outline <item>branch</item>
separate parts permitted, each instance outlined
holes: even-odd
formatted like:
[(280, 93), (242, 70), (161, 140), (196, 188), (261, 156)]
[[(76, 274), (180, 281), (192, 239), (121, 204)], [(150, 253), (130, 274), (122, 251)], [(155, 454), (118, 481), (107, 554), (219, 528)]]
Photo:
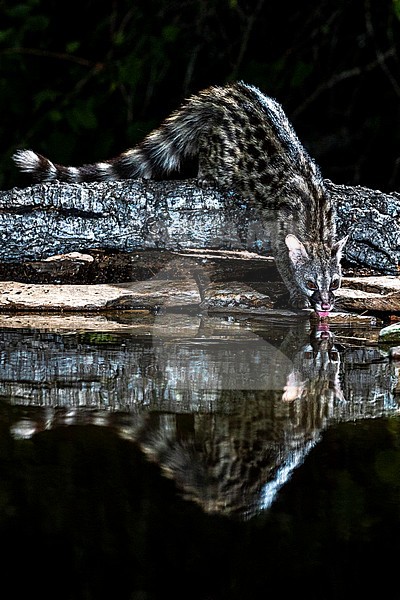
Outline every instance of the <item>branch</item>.
[(315, 88), (314, 92), (308, 95), (307, 99), (294, 110), (291, 113), (291, 117), (295, 118), (305, 110), (310, 105), (323, 93), (339, 84), (347, 79), (357, 77), (378, 67), (382, 67), (382, 64), (389, 58), (396, 55), (395, 47), (391, 47), (385, 52), (381, 52), (376, 59), (361, 67), (356, 67), (342, 71), (342, 72), (335, 74), (328, 80), (319, 86)]
[(0, 55), (11, 54), (21, 54), (53, 59), (75, 63), (84, 66), (94, 68), (98, 71), (102, 70), (104, 68), (104, 64), (91, 61), (85, 58), (73, 55), (69, 53), (61, 52), (55, 52), (34, 48), (14, 47), (12, 48), (7, 48), (1, 51)]

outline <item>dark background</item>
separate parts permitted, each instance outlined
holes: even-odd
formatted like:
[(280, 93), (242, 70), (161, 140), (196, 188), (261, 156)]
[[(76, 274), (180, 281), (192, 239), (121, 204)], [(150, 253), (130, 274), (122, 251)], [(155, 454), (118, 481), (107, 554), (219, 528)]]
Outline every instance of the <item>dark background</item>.
[(359, 184), (387, 191), (400, 189), (400, 0), (305, 0), (301, 2), (225, 0), (123, 0), (100, 3), (94, 0), (29, 0), (20, 3), (8, 0), (0, 3), (0, 100), (2, 117), (0, 127), (0, 185), (3, 190), (18, 184), (19, 179), (10, 157), (15, 148), (28, 147), (49, 156), (52, 160), (74, 165), (109, 158), (138, 142), (187, 96), (207, 86), (240, 79), (257, 86), (282, 104), (303, 143), (320, 165), (323, 175), (336, 183)]

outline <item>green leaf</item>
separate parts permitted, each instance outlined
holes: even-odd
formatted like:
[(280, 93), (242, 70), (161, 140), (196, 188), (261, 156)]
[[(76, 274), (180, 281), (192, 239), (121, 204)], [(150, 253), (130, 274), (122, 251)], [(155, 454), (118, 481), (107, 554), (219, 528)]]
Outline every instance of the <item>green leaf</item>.
[(26, 3), (24, 4), (18, 4), (12, 7), (8, 7), (6, 12), (10, 16), (14, 18), (23, 18), (23, 19), (27, 18), (31, 10), (31, 6), (28, 6), (30, 5)]
[(97, 119), (92, 108), (92, 103), (87, 103), (81, 102), (70, 109), (67, 117), (72, 129), (76, 131), (80, 129), (95, 129), (97, 126)]
[(50, 23), (49, 18), (43, 15), (38, 15), (36, 16), (32, 16), (28, 18), (27, 23), (27, 28), (30, 32), (35, 31), (44, 31), (48, 28)]
[(400, 20), (400, 0), (392, 0), (394, 12), (397, 18)]
[(177, 39), (179, 32), (179, 28), (173, 25), (168, 25), (163, 28), (162, 32), (162, 36), (165, 41), (169, 42), (173, 42)]
[(302, 61), (299, 61), (294, 72), (292, 76), (291, 83), (293, 87), (297, 87), (301, 86), (312, 71), (314, 67), (310, 64)]
[(49, 102), (54, 102), (60, 95), (60, 93), (54, 90), (49, 89), (45, 89), (39, 92), (33, 97), (34, 107), (36, 109), (40, 108), (44, 103)]
[(80, 46), (80, 42), (78, 41), (72, 41), (66, 44), (66, 52), (71, 54), (78, 50)]
[(59, 110), (55, 109), (49, 111), (49, 117), (50, 121), (54, 122), (58, 122), (62, 120), (62, 114)]
[(10, 28), (9, 29), (1, 30), (0, 31), (0, 43), (6, 42), (10, 42), (12, 39), (14, 35), (14, 29)]
[(123, 62), (118, 65), (118, 79), (119, 83), (123, 83), (133, 87), (139, 80), (140, 76), (142, 72), (142, 67), (143, 61), (138, 58), (134, 55), (128, 55)]
[(122, 46), (125, 40), (125, 36), (123, 32), (121, 31), (120, 31), (116, 33), (113, 38), (114, 44), (117, 46)]

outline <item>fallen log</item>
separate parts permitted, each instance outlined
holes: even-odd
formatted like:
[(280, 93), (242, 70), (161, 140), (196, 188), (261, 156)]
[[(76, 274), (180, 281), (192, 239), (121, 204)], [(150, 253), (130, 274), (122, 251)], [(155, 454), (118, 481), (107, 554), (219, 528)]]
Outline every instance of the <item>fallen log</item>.
[[(24, 261), (38, 261), (54, 255), (75, 251), (84, 252), (99, 248), (130, 252), (141, 250), (163, 250), (178, 251), (192, 249), (208, 249), (236, 251), (246, 250), (265, 257), (270, 254), (268, 235), (262, 226), (256, 208), (234, 194), (200, 189), (194, 180), (160, 182), (137, 180), (127, 180), (106, 183), (74, 184), (45, 183), (22, 189), (16, 188), (0, 193), (0, 262), (14, 264)], [(397, 275), (399, 271), (400, 249), (400, 193), (387, 194), (367, 188), (337, 185), (327, 180), (326, 184), (336, 203), (338, 236), (349, 234), (349, 241), (345, 248), (344, 259), (357, 267), (367, 267), (385, 275)]]

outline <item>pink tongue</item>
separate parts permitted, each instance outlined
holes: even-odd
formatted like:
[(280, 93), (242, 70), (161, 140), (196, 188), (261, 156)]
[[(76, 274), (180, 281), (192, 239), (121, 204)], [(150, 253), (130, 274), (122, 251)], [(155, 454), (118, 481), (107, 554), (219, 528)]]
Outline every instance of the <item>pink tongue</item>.
[(325, 317), (329, 316), (330, 311), (317, 311), (320, 318), (321, 317)]

